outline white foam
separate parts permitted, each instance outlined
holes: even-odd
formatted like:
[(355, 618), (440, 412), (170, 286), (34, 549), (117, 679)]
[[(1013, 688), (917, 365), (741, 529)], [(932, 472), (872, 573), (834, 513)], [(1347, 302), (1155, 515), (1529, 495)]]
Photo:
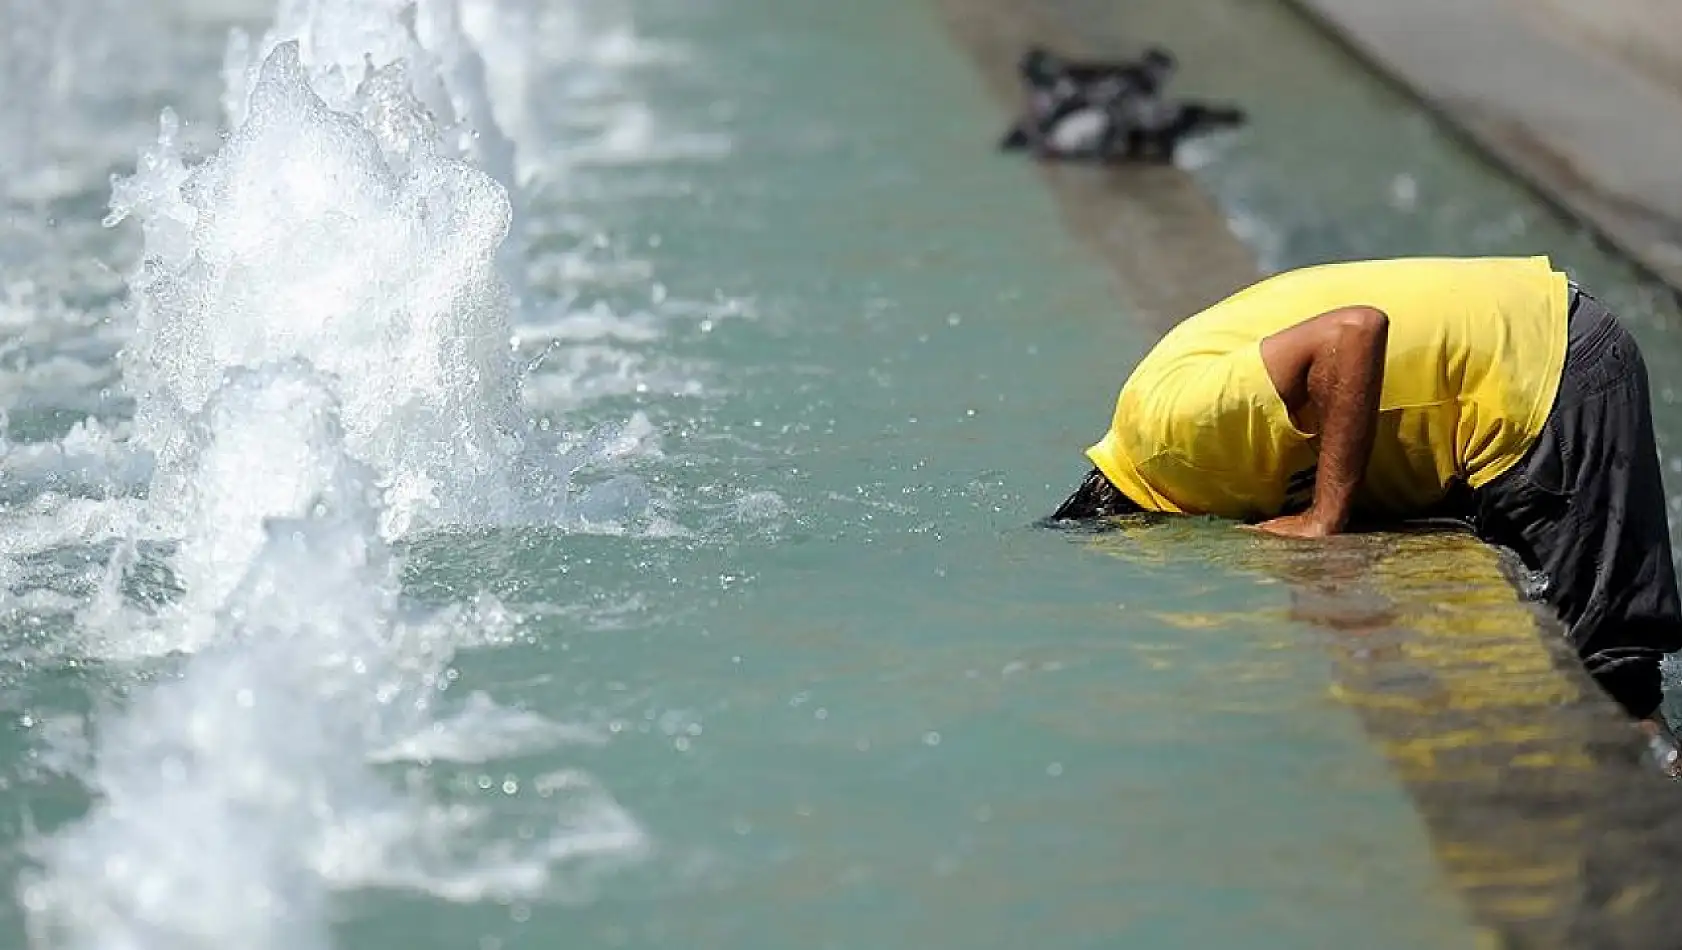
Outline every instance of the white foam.
[(787, 504), (777, 492), (764, 490), (747, 492), (736, 499), (732, 505), (732, 513), (739, 520), (750, 523), (761, 523), (778, 522), (787, 516), (789, 509)]
[(410, 761), (428, 763), (436, 761), (479, 763), (565, 744), (600, 745), (607, 740), (603, 731), (589, 727), (552, 721), (533, 713), (502, 708), (482, 692), (475, 692), (469, 698), (464, 708), (449, 719), (432, 721), (418, 732), (374, 753), (373, 760), (381, 762)]
[(614, 107), (606, 126), (596, 139), (571, 149), (570, 158), (575, 165), (645, 165), (689, 161), (715, 161), (728, 156), (734, 147), (731, 138), (723, 133), (682, 130), (663, 125), (644, 103), (629, 100)]
[[(90, 427), (51, 446), (7, 451), (8, 463), (39, 470), (149, 464), (145, 508), (40, 494), (41, 515), (77, 541), (115, 540), (117, 553), (102, 573), (79, 579), (92, 592), (79, 614), (100, 656), (186, 651), (178, 676), (137, 691), (127, 709), (101, 711), (84, 750), (63, 729), (40, 740), (89, 785), (96, 802), (86, 817), (30, 845), (40, 867), (19, 882), (33, 944), (68, 948), (326, 948), (333, 891), (364, 886), (405, 887), (451, 900), (582, 897), (596, 874), (649, 849), (638, 823), (587, 776), (533, 785), (551, 820), (505, 838), (485, 806), (386, 782), (377, 763), (471, 759), (600, 738), (595, 732), (477, 699), (440, 720), (436, 704), (456, 678), (449, 664), (461, 646), (505, 643), (516, 620), (491, 597), (429, 613), (404, 604), (389, 540), (421, 526), (494, 523), (556, 513), (526, 491), (537, 458), (563, 443), (523, 434), (510, 343), (510, 293), (497, 266), (513, 210), (505, 186), (473, 163), (508, 171), (471, 46), (457, 24), (455, 0), (283, 0), (275, 31), (230, 49), (226, 106), (237, 127), (203, 165), (188, 164), (171, 115), (135, 174), (114, 187), (112, 224), (132, 216), (143, 229), (143, 260), (129, 278), (137, 307), (122, 370), (137, 409), (126, 457)], [(169, 563), (181, 595), (154, 614), (124, 593), (146, 538), (174, 541)], [(638, 450), (653, 435), (632, 425), (571, 443), (552, 469), (561, 488), (576, 467)], [(621, 479), (586, 496), (588, 508), (628, 515), (637, 487)], [(33, 599), (37, 610), (69, 606), (46, 591)]]
[[(29, 407), (93, 414), (105, 409), (105, 390), (116, 381), (111, 359), (120, 346), (122, 323), (105, 304), (86, 309), (66, 304), (61, 285), (78, 284), (84, 293), (99, 297), (113, 281), (89, 267), (66, 265), (62, 256), (73, 252), (49, 244), (21, 254), (25, 261), (19, 268), (39, 273), (42, 279), (23, 279), (0, 283), (0, 405), (13, 409)], [(0, 233), (0, 259), (5, 258), (4, 233)], [(0, 208), (0, 232), (4, 230), (4, 213)], [(19, 215), (12, 220), (23, 221), (27, 216)]]
[(633, 395), (697, 396), (721, 391), (708, 385), (709, 367), (697, 361), (596, 343), (580, 343), (547, 351), (526, 384), (525, 398), (528, 405), (549, 409), (566, 410), (611, 397)]
[(644, 67), (682, 65), (692, 60), (688, 50), (678, 43), (650, 38), (642, 34), (626, 16), (623, 6), (611, 2), (593, 10), (582, 4), (543, 4), (536, 19), (537, 47), (547, 61), (578, 63), (615, 71)]
[(306, 362), (297, 361), (232, 373), (165, 457), (153, 484), (153, 517), (174, 528), (182, 539), (175, 558), (175, 575), (186, 593), (168, 608), (169, 618), (180, 630), (171, 647), (190, 651), (202, 645), (214, 633), (217, 612), (264, 545), (269, 519), (306, 514), (328, 487), (335, 462), (347, 440), (339, 427), (333, 397)]
[[(34, 205), (66, 197), (100, 185), (106, 166), (133, 143), (124, 139), (127, 130), (111, 120), (122, 110), (99, 110), (114, 99), (141, 95), (161, 85), (162, 70), (151, 48), (160, 41), (158, 18), (142, 5), (122, 0), (79, 0), (55, 2), (36, 0), (0, 0), (0, 89), (6, 92), (0, 99), (0, 209), (11, 199)], [(110, 83), (111, 75), (123, 76), (122, 83)]]
[[(486, 83), (487, 66), (464, 28), (458, 0), (282, 0), (274, 25), (256, 42), (237, 29), (230, 40), (224, 66), (225, 92), (223, 104), (230, 126), (238, 126), (248, 111), (269, 57), (283, 44), (296, 43), (311, 87), (332, 110), (356, 113), (382, 109), (382, 104), (367, 102), (367, 88), (384, 85), (388, 105), (396, 85), (424, 111), (430, 131), (417, 134), (414, 115), (376, 115), (370, 126), (382, 136), (382, 147), (400, 146), (417, 139), (492, 176), (512, 196), (520, 187), (513, 142), (501, 131)], [(503, 246), (498, 259), (502, 277), (516, 301), (524, 295), (522, 224), (511, 207), (503, 231), (514, 238)], [(383, 83), (374, 79), (381, 72), (387, 73)]]
[(146, 264), (133, 283), (140, 299), (135, 343), (127, 353), (126, 379), (137, 400), (137, 439), (165, 462), (181, 450), (180, 437), (231, 368), (302, 358), (326, 374), (340, 404), (350, 451), (380, 472), (386, 499), (381, 526), (389, 537), (419, 524), (498, 521), (521, 515), (514, 475), (516, 387), (509, 354), (509, 301), (493, 264), (510, 216), (507, 194), (490, 177), (432, 148), (425, 118), (403, 95), (402, 63), (368, 75), (357, 100), (368, 122), (330, 109), (311, 89), (296, 46), (288, 42), (269, 55), (250, 96), (250, 117), (206, 164), (184, 174), (166, 126), (153, 163), (115, 190), (115, 218), (137, 213), (146, 227)]
[(600, 65), (620, 68), (657, 65), (674, 66), (686, 64), (690, 58), (686, 50), (679, 44), (650, 39), (640, 34), (631, 23), (622, 22), (606, 30), (595, 33), (587, 48), (589, 60)]
[(326, 897), (336, 888), (377, 884), (415, 888), (455, 900), (548, 894), (555, 874), (590, 876), (577, 862), (630, 859), (647, 847), (641, 829), (599, 789), (561, 810), (551, 831), (530, 841), (499, 840), (484, 827), (485, 810), (439, 802), (413, 789), (399, 795), (369, 765), (417, 751), (433, 757), (472, 747), (479, 738), (501, 751), (580, 738), (588, 734), (480, 701), (440, 725), (432, 715), (468, 612), (414, 613), (400, 604), (396, 563), (377, 533), (372, 472), (346, 455), (324, 387), (299, 365), (244, 375), (214, 404), (268, 411), (285, 422), (305, 421), (298, 439), (309, 446), (275, 461), (267, 477), (285, 486), (309, 485), (302, 517), (270, 519), (241, 578), (214, 613), (215, 631), (177, 679), (143, 693), (125, 714), (104, 719), (87, 778), (99, 800), (89, 817), (34, 846), (46, 872), (25, 878), (22, 894), (35, 942), (70, 947), (326, 947)]
[(509, 899), (539, 893), (559, 902), (581, 903), (594, 897), (597, 883), (605, 875), (652, 852), (646, 835), (594, 780), (582, 772), (568, 771), (538, 777), (530, 790), (554, 815), (561, 833), (533, 842), (500, 841), (462, 846), (487, 816), (487, 810), (463, 805), (433, 807), (406, 815), (401, 821), (366, 821), (321, 849), (318, 867), (338, 887), (372, 887), (404, 888), (459, 903)]
[[(8, 501), (18, 500), (14, 492), (52, 491), (87, 496), (129, 495), (147, 484), (151, 474), (151, 459), (128, 442), (123, 427), (110, 426), (93, 419), (85, 419), (73, 425), (63, 437), (45, 442), (11, 442), (0, 432), (0, 470), (8, 484), (0, 493)], [(0, 430), (5, 418), (0, 414)]]
[(522, 346), (542, 343), (559, 344), (606, 341), (621, 343), (649, 343), (664, 336), (659, 321), (649, 314), (641, 313), (625, 317), (618, 316), (604, 303), (599, 302), (588, 309), (569, 312), (542, 322), (528, 322), (520, 327), (518, 339)]
[[(144, 517), (143, 503), (131, 498), (86, 498), (45, 490), (26, 501), (9, 504), (0, 520), (0, 598), (6, 609), (39, 618), (55, 614), (79, 612), (82, 598), (99, 587), (106, 572), (97, 552), (113, 541), (135, 536)], [(48, 653), (75, 653), (78, 645), (61, 639), (36, 646)]]
[(535, 39), (540, 18), (536, 5), (516, 0), (461, 0), (460, 21), (462, 30), (482, 53), (484, 80), (495, 122), (515, 145), (515, 183), (523, 188), (535, 175), (538, 166), (524, 157), (532, 150), (538, 134), (532, 108), (532, 90), (537, 75), (534, 67)]

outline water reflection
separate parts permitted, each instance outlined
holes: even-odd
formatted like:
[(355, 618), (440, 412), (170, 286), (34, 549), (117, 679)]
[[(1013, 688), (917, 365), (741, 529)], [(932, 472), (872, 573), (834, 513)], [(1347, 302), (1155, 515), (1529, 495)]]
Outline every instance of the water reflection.
[[(1091, 546), (1111, 556), (1149, 563), (1201, 554), (1223, 568), (1258, 574), (1287, 585), (1290, 619), (1321, 630), (1332, 673), (1331, 691), (1360, 719), (1412, 795), (1427, 826), (1440, 866), (1466, 898), (1495, 945), (1518, 947), (1646, 947), (1671, 945), (1682, 916), (1682, 890), (1664, 857), (1682, 844), (1675, 789), (1645, 762), (1645, 744), (1581, 669), (1555, 621), (1517, 595), (1517, 563), (1466, 534), (1433, 526), (1406, 533), (1355, 535), (1307, 545), (1258, 537), (1207, 522), (1128, 519), (1092, 536)], [(1230, 627), (1243, 618), (1212, 616), (1207, 622)]]

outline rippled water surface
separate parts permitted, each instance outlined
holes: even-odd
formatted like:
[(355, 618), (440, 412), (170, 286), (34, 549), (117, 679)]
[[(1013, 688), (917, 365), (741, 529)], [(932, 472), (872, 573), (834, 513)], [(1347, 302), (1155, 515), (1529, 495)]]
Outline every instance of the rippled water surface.
[[(1276, 545), (1218, 524), (1141, 525), (1101, 536), (1034, 526), (1076, 479), (1121, 377), (1148, 341), (1029, 170), (989, 153), (1000, 115), (929, 9), (899, 2), (370, 0), (0, 3), (0, 80), (28, 90), (0, 107), (0, 395), (7, 415), (0, 455), (1, 841), (13, 889), (0, 914), (7, 941), (48, 947), (981, 946), (1472, 946), (1471, 929), (1384, 750), (1333, 687), (1339, 655)], [(1644, 290), (1377, 91), (1331, 100), (1414, 150), (1347, 157), (1348, 181), (1302, 177), (1290, 89), (1250, 78), (1260, 132), (1200, 147), (1189, 163), (1270, 268), (1341, 254), (1552, 249), (1606, 283), (1651, 333), (1669, 317)]]

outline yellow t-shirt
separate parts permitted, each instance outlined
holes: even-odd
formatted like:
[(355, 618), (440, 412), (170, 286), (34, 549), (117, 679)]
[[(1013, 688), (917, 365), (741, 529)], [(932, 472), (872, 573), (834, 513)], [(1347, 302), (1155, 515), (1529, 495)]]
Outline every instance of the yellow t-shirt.
[(1341, 263), (1301, 269), (1268, 278), (1191, 317), (1170, 331), (1137, 366), (1121, 390), (1109, 433), (1086, 453), (1119, 489), (1148, 510), (1254, 519), (1274, 516), (1311, 500), (1318, 442), (1295, 427), (1261, 360), (1262, 339), (1327, 311), (1349, 306), (1372, 306), (1389, 315), (1389, 332), (1377, 433), (1355, 509), (1367, 513), (1404, 515), (1423, 511), (1442, 499), (1454, 481), (1480, 488), (1519, 460), (1538, 436), (1552, 407), (1564, 361), (1567, 335), (1567, 280), (1543, 257), (1526, 258), (1408, 259)]

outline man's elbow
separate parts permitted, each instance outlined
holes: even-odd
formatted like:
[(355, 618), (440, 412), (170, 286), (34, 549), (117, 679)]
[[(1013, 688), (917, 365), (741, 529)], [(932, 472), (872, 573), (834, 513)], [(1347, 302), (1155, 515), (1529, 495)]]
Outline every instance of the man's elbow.
[(1387, 334), (1389, 327), (1389, 317), (1384, 311), (1368, 306), (1356, 306), (1343, 309), (1338, 313), (1337, 324), (1340, 331), (1357, 335), (1367, 338), (1382, 338)]

